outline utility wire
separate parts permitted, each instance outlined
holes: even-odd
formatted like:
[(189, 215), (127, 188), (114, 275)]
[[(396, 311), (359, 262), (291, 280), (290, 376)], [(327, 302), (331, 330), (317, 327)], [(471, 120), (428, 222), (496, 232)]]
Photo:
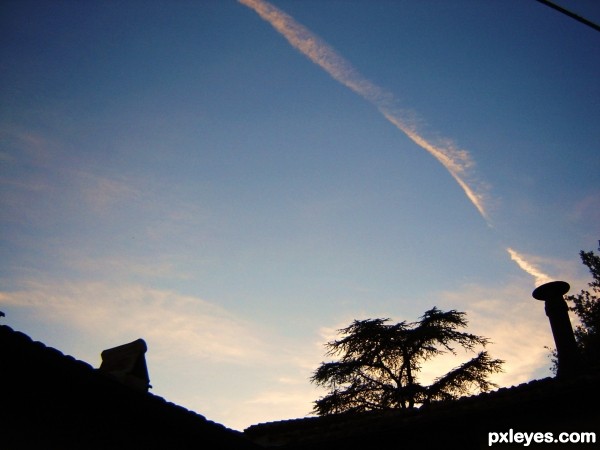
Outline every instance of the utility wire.
[(537, 0), (537, 1), (566, 15), (600, 32), (600, 26), (576, 14), (557, 5), (548, 0)]

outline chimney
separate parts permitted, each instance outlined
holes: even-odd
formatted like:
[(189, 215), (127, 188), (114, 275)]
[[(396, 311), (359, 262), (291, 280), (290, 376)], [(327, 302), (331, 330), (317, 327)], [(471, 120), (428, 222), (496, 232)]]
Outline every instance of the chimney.
[(143, 339), (136, 339), (138, 340), (123, 345), (105, 350), (101, 354), (102, 362), (99, 370), (112, 376), (122, 383), (137, 390), (147, 392), (150, 387), (149, 378), (145, 357), (147, 346)]
[(561, 281), (552, 281), (536, 288), (532, 293), (534, 299), (545, 301), (545, 312), (549, 319), (557, 351), (558, 364), (557, 373), (557, 378), (568, 378), (577, 375), (580, 367), (578, 350), (572, 328), (568, 313), (568, 307), (563, 297), (569, 290), (570, 286), (567, 282)]

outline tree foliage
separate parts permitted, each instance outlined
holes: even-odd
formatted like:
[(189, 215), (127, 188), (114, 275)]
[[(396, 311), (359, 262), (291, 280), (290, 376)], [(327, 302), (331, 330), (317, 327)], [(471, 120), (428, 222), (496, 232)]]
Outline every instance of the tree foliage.
[(566, 296), (567, 301), (572, 302), (570, 309), (579, 318), (580, 324), (576, 326), (574, 332), (576, 341), (583, 361), (584, 367), (589, 368), (600, 368), (600, 300), (598, 296), (600, 293), (600, 256), (595, 255), (593, 251), (587, 252), (581, 250), (580, 255), (583, 264), (587, 266), (593, 278), (592, 282), (588, 283), (592, 291), (581, 290), (579, 294)]
[(455, 310), (443, 311), (434, 307), (423, 314), (417, 322), (409, 323), (405, 321), (394, 324), (388, 323), (390, 319), (376, 319), (356, 320), (349, 326), (337, 331), (342, 338), (326, 343), (327, 356), (338, 357), (337, 361), (323, 363), (316, 369), (311, 378), (312, 382), (329, 390), (328, 394), (316, 401), (313, 409), (316, 414), (323, 415), (344, 412), (355, 412), (399, 408), (412, 408), (416, 405), (439, 400), (454, 399), (475, 390), (487, 391), (496, 386), (487, 379), (490, 374), (501, 371), (503, 361), (491, 358), (485, 350), (479, 351), (473, 358), (438, 378), (430, 386), (419, 384), (418, 376), (423, 364), (436, 356), (449, 352), (456, 355), (457, 346), (474, 353), (478, 347), (484, 347), (490, 342), (486, 338), (462, 331), (467, 325), (466, 314)]

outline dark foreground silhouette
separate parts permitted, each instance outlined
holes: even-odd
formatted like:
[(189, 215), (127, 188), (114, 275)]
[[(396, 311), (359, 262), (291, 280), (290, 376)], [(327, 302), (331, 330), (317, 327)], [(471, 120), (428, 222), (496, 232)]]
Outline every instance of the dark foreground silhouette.
[(0, 448), (7, 450), (18, 449), (204, 449), (253, 449), (258, 448), (240, 433), (209, 421), (200, 415), (139, 389), (132, 388), (111, 375), (37, 342), (5, 325), (0, 325)]

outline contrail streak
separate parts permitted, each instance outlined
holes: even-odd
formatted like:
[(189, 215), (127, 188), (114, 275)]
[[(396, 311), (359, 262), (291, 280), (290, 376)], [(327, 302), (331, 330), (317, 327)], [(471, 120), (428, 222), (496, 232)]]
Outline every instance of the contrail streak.
[(509, 254), (511, 259), (523, 270), (527, 273), (535, 278), (535, 282), (536, 286), (538, 286), (551, 281), (551, 277), (541, 271), (533, 264), (529, 262), (520, 254), (511, 248), (510, 247), (506, 249)]
[(441, 145), (432, 143), (422, 136), (413, 121), (405, 117), (395, 105), (395, 100), (393, 95), (366, 79), (346, 60), (325, 42), (305, 27), (297, 22), (290, 16), (264, 0), (237, 0), (242, 4), (252, 9), (263, 19), (272, 25), (295, 48), (324, 70), (338, 82), (347, 87), (378, 108), (384, 117), (416, 144), (428, 152), (440, 162), (449, 172), (463, 190), (468, 198), (486, 221), (490, 223), (484, 204), (484, 196), (480, 189), (473, 188), (473, 181), (467, 181), (469, 174), (469, 168), (474, 166), (469, 154), (466, 150), (457, 150), (450, 144)]

